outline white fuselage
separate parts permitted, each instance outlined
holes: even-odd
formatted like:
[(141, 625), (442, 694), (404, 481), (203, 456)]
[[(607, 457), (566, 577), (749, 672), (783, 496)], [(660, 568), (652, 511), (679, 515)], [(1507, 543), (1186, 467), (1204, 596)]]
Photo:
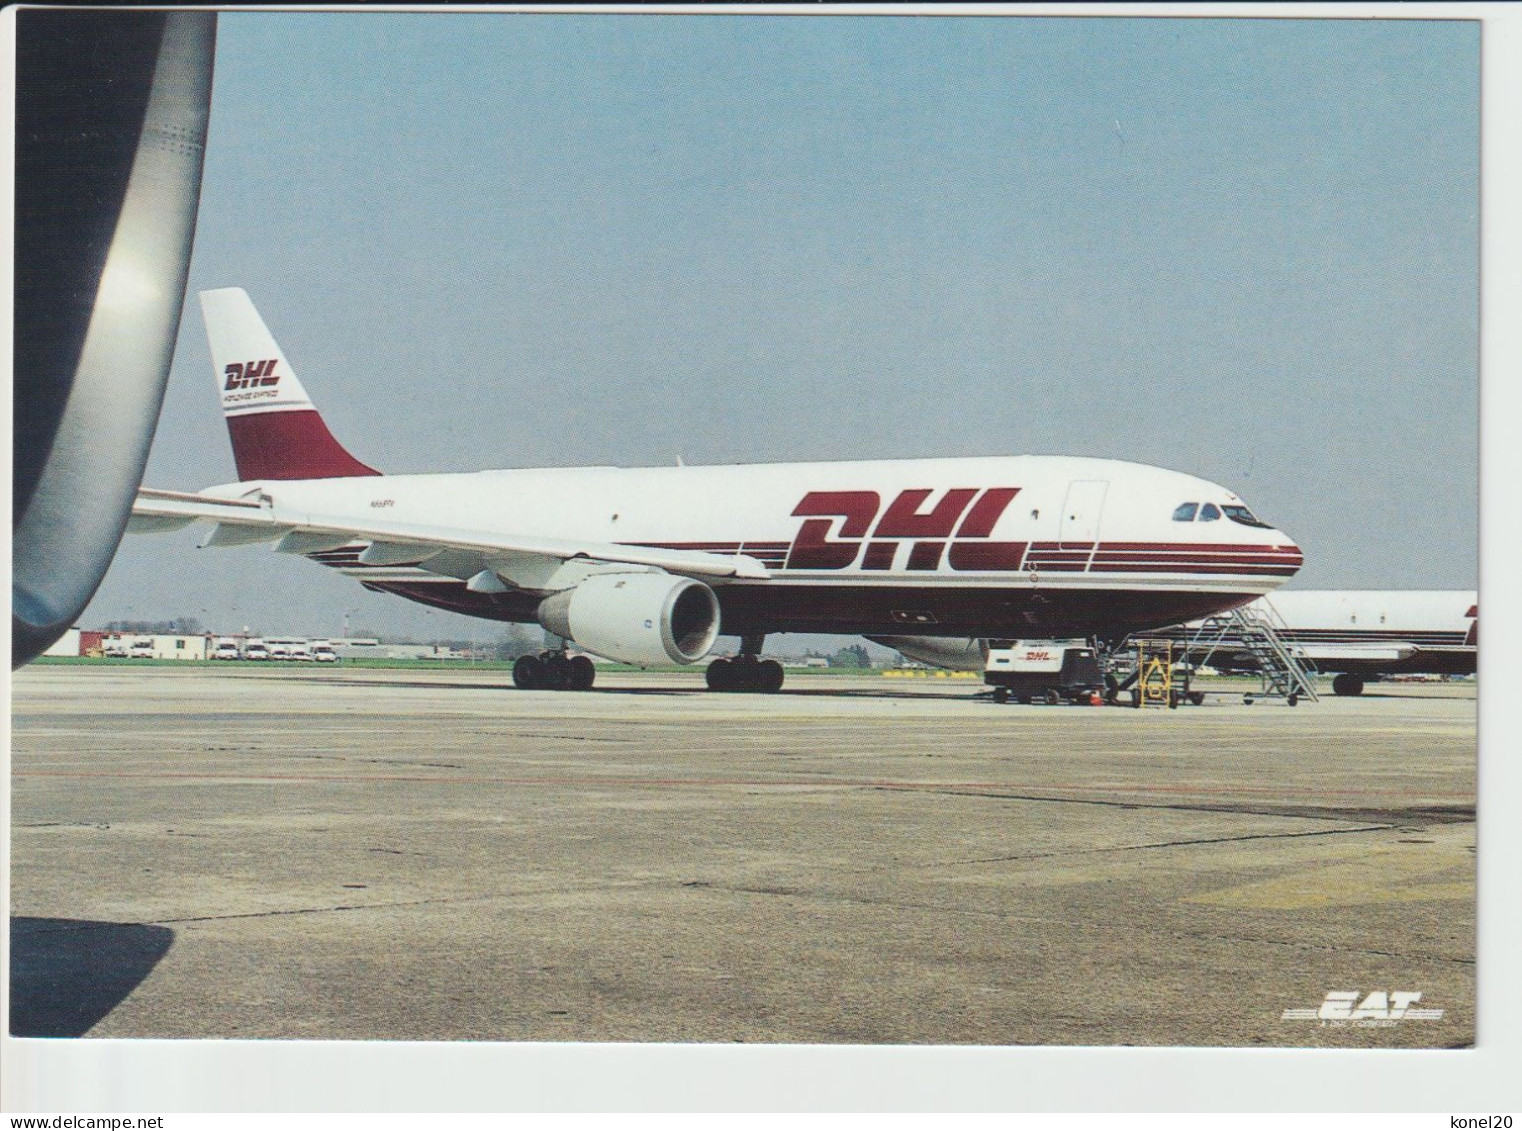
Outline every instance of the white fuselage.
[(1477, 592), (1473, 590), (1453, 591), (1397, 590), (1348, 590), (1332, 591), (1282, 590), (1260, 602), (1281, 618), (1289, 631), (1303, 637), (1309, 634), (1323, 634), (1347, 641), (1393, 639), (1462, 644), (1475, 625), (1477, 614)]
[[(1305, 591), (1283, 590), (1250, 603), (1248, 610), (1262, 612), (1285, 644), (1322, 673), (1344, 673), (1365, 677), (1399, 674), (1473, 674), (1477, 668), (1477, 593), (1473, 590), (1373, 590)], [(1228, 645), (1213, 648), (1212, 666), (1253, 669), (1256, 665), (1250, 650)], [(1180, 627), (1167, 635), (1182, 640), (1199, 634), (1202, 622)]]
[(1280, 635), (1323, 671), (1373, 675), (1406, 673), (1469, 674), (1477, 669), (1477, 591), (1355, 590), (1347, 591), (1286, 591), (1260, 600), (1270, 615), (1283, 623)]
[[(278, 499), (283, 515), (383, 517), (389, 521), (746, 556), (768, 567), (768, 579), (715, 581), (726, 634), (808, 631), (991, 635), (1087, 635), (1160, 626), (1238, 605), (1280, 587), (1299, 567), (1302, 556), (1288, 536), (1269, 526), (1227, 518), (1225, 507), (1246, 516), (1241, 500), (1224, 488), (1193, 476), (1133, 463), (1085, 458), (1024, 456), (1008, 457), (703, 467), (535, 469), (440, 475), (394, 475), (234, 484), (206, 492), (231, 499), (260, 489)], [(476, 595), (437, 564), (364, 565), (356, 547), (309, 555), (381, 589), (460, 611), (509, 620), (531, 620), (534, 594)], [(1215, 517), (1181, 522), (1174, 515), (1191, 502)]]

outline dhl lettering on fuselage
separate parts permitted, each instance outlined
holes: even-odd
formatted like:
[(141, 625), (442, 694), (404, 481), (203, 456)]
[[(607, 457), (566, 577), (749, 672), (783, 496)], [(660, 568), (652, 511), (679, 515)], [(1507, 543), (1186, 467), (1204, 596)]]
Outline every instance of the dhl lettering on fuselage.
[[(1021, 488), (1015, 487), (949, 489), (935, 505), (925, 510), (932, 488), (902, 490), (884, 509), (880, 495), (873, 491), (834, 491), (808, 492), (791, 514), (805, 519), (790, 546), (785, 569), (831, 570), (846, 569), (860, 564), (861, 570), (891, 570), (901, 544), (910, 542), (907, 570), (937, 570), (943, 561), (957, 571), (1017, 570), (1026, 549), (1026, 542), (991, 542), (993, 529)], [(838, 536), (830, 538), (838, 520)]]

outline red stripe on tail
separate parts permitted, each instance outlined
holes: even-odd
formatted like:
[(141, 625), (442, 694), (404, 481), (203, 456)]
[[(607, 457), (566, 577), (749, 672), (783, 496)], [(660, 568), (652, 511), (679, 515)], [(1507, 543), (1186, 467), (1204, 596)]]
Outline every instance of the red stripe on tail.
[(381, 475), (378, 471), (358, 461), (335, 439), (316, 410), (303, 410), (259, 413), (228, 417), (227, 420), (239, 481), (320, 479)]

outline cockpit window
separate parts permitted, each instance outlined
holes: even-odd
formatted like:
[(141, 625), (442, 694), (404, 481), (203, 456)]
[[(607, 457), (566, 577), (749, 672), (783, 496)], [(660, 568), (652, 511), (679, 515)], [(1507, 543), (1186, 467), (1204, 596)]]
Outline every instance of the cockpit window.
[(1184, 522), (1190, 522), (1194, 520), (1198, 505), (1197, 503), (1189, 502), (1181, 505), (1177, 507), (1172, 516), (1173, 521)]
[(1221, 516), (1221, 511), (1214, 504), (1206, 503), (1201, 509), (1198, 521), (1213, 521), (1218, 520)]
[(1243, 525), (1256, 528), (1271, 529), (1270, 525), (1257, 519), (1246, 507), (1226, 505), (1221, 508), (1230, 520)]

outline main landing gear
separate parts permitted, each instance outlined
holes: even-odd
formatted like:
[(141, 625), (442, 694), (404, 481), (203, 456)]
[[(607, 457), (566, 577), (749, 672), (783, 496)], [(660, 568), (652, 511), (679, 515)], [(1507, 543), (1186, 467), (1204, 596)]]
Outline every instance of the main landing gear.
[(595, 669), (591, 660), (584, 655), (570, 656), (565, 651), (546, 651), (537, 655), (523, 655), (513, 665), (513, 679), (516, 687), (527, 690), (561, 690), (582, 691), (591, 689), (595, 679)]
[(1343, 673), (1334, 677), (1332, 687), (1334, 694), (1338, 696), (1356, 696), (1362, 694), (1365, 684), (1363, 678), (1347, 673)]
[(746, 691), (770, 693), (780, 690), (784, 681), (784, 672), (781, 664), (774, 660), (763, 660), (758, 657), (765, 637), (742, 637), (740, 654), (732, 659), (719, 658), (711, 662), (706, 671), (707, 687), (713, 691)]

